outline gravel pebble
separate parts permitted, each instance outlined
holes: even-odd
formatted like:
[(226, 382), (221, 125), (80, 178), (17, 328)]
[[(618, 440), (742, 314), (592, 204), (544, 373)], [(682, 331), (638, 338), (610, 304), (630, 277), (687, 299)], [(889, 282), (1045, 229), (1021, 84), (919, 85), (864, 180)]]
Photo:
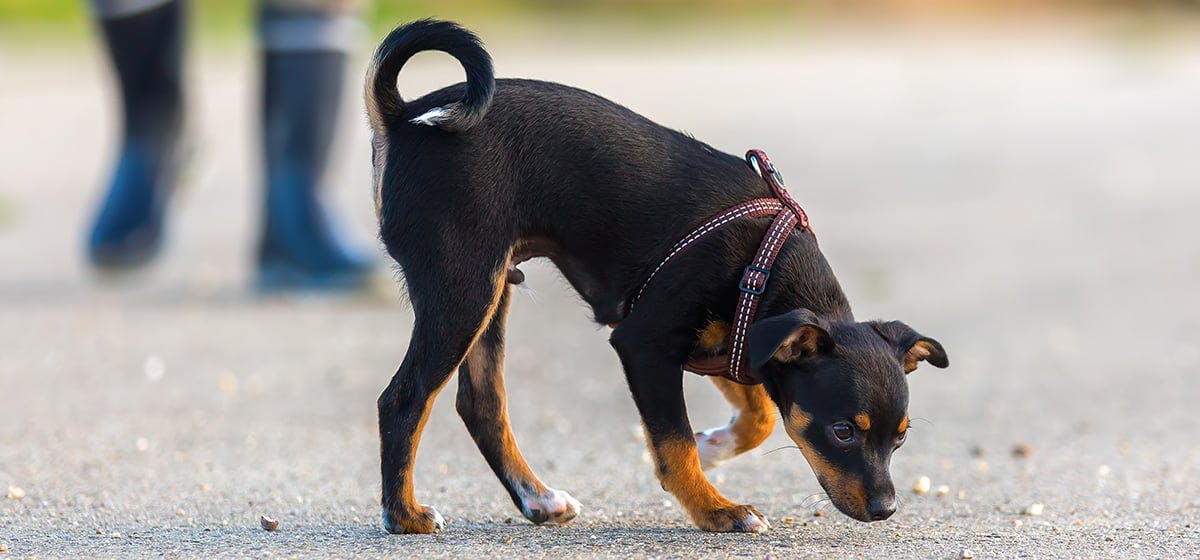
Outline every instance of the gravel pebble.
[(1026, 515), (1031, 516), (1041, 516), (1044, 511), (1044, 505), (1040, 503), (1034, 503), (1025, 508), (1026, 509), (1022, 512)]
[(931, 480), (926, 476), (921, 476), (916, 481), (913, 486), (912, 490), (915, 494), (922, 495), (928, 493), (931, 487)]
[(22, 488), (14, 486), (8, 486), (7, 498), (13, 500), (20, 500), (26, 497), (26, 492)]
[(1011, 454), (1014, 458), (1018, 458), (1022, 459), (1030, 457), (1033, 453), (1033, 449), (1029, 445), (1022, 443), (1018, 443), (1013, 446), (1011, 450)]
[(273, 532), (277, 530), (279, 526), (279, 521), (275, 519), (264, 516), (260, 516), (260, 524), (263, 529), (269, 532)]

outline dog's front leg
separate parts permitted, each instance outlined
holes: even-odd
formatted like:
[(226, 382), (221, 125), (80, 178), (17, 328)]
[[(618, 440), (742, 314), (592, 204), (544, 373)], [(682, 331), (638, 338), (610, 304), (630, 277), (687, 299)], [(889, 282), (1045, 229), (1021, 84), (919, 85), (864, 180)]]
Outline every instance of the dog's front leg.
[(620, 356), (631, 392), (642, 419), (650, 450), (655, 462), (657, 475), (664, 489), (674, 495), (699, 528), (716, 532), (762, 532), (769, 528), (766, 518), (751, 505), (739, 505), (725, 498), (708, 480), (703, 473), (692, 429), (686, 413), (682, 383), (683, 370), (680, 363), (662, 358), (655, 350), (662, 351), (631, 324), (622, 324), (614, 331), (611, 342)]
[(706, 470), (757, 447), (770, 436), (775, 426), (778, 410), (767, 394), (762, 385), (744, 385), (719, 377), (709, 377), (722, 393), (733, 408), (733, 415), (728, 424), (722, 427), (709, 429), (695, 435), (702, 465)]

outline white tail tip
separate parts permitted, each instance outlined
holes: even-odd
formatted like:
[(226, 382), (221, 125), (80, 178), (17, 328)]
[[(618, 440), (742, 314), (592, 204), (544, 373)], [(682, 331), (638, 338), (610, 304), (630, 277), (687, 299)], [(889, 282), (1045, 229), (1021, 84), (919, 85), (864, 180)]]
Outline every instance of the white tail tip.
[(436, 107), (410, 120), (411, 123), (416, 124), (430, 126), (436, 126), (447, 118), (449, 113), (444, 107)]

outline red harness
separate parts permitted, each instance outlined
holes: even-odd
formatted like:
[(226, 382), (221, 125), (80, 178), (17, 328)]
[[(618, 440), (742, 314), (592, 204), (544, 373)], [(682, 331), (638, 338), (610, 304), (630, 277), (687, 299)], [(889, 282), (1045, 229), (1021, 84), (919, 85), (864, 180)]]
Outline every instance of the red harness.
[(739, 296), (725, 355), (690, 359), (683, 368), (697, 374), (723, 377), (742, 384), (756, 384), (762, 381), (749, 366), (746, 351), (746, 340), (749, 327), (752, 323), (775, 261), (790, 233), (798, 226), (811, 231), (806, 213), (785, 189), (782, 178), (765, 153), (760, 150), (749, 150), (746, 155), (746, 161), (768, 184), (775, 197), (749, 200), (717, 214), (696, 228), (677, 243), (657, 265), (632, 299), (629, 308), (629, 313), (656, 274), (676, 256), (709, 234), (740, 218), (747, 217), (775, 216), (752, 261), (746, 266), (738, 284)]

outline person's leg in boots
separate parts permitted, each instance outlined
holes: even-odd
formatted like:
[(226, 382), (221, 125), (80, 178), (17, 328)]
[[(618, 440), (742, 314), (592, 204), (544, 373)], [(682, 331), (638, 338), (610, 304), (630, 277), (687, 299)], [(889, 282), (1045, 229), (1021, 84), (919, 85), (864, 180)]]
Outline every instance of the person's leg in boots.
[(283, 1), (260, 1), (260, 26), (263, 79), (262, 102), (265, 181), (263, 226), (258, 253), (258, 285), (263, 290), (317, 289), (352, 290), (366, 286), (371, 275), (371, 260), (362, 252), (348, 245), (334, 228), (320, 194), (341, 107), (344, 73), (350, 49), (357, 45), (360, 24), (345, 2)]
[(88, 256), (93, 265), (106, 269), (129, 268), (144, 264), (153, 258), (161, 245), (166, 206), (177, 181), (182, 158), (181, 140), (184, 116), (182, 88), (184, 37), (187, 5), (179, 0), (93, 0), (92, 5), (119, 84), (123, 121), (122, 139), (106, 194), (97, 211), (87, 244)]

